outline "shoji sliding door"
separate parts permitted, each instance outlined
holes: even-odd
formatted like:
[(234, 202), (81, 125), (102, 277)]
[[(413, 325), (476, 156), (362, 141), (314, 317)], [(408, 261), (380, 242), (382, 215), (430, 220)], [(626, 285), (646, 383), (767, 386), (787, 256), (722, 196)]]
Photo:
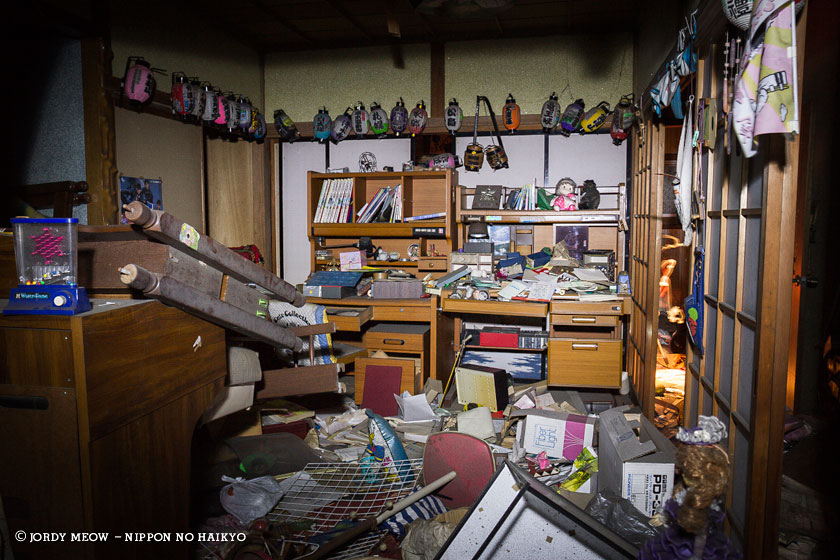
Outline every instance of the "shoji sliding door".
[[(727, 509), (730, 536), (743, 548), (747, 558), (767, 558), (775, 556), (778, 528), (778, 509), (781, 475), (782, 444), (791, 285), (795, 196), (795, 153), (799, 144), (787, 142), (778, 136), (763, 138), (758, 155), (746, 160), (734, 144), (727, 154), (723, 121), (719, 122), (714, 150), (705, 149), (700, 159), (701, 189), (705, 195), (704, 222), (696, 239), (705, 251), (703, 353), (690, 346), (687, 357), (685, 426), (695, 425), (699, 414), (716, 416), (728, 427), (729, 437), (721, 444), (729, 453), (732, 467)], [(704, 98), (722, 99), (722, 55), (714, 48), (701, 57), (696, 82)]]
[(629, 326), (627, 350), (627, 368), (644, 414), (650, 418), (653, 414), (657, 347), (656, 342), (659, 306), (658, 286), (660, 274), (661, 235), (662, 227), (664, 147), (665, 127), (648, 119), (641, 135), (634, 135), (627, 139), (635, 143), (632, 149), (632, 174), (630, 184), (630, 218), (629, 269), (631, 288), (632, 312)]

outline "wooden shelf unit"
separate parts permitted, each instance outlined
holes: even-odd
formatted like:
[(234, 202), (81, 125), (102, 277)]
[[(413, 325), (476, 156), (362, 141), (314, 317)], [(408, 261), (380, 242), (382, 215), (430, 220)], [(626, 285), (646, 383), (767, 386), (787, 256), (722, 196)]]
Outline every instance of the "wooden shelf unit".
[[(448, 254), (458, 247), (454, 234), (455, 187), (458, 177), (454, 170), (432, 171), (356, 173), (318, 173), (309, 171), (307, 181), (307, 202), (308, 234), (313, 248), (311, 254), (311, 270), (320, 270), (329, 265), (331, 259), (315, 259), (315, 250), (333, 248), (333, 259), (338, 262), (340, 253), (355, 250), (351, 247), (338, 247), (355, 243), (363, 236), (371, 237), (374, 246), (399, 253), (401, 258), (408, 257), (408, 247), (415, 243), (425, 247), (424, 239), (428, 239), (441, 254)], [(402, 216), (409, 217), (440, 213), (445, 213), (444, 217), (435, 219), (406, 221), (395, 223), (315, 223), (314, 220), (324, 181), (328, 179), (348, 179), (353, 179), (353, 221), (362, 208), (381, 188), (402, 185)], [(414, 237), (412, 231), (418, 227), (436, 227), (444, 229), (444, 238), (428, 238)], [(418, 266), (415, 261), (368, 261), (372, 265), (397, 268)], [(319, 243), (319, 238), (323, 238), (323, 244)]]
[(588, 248), (593, 250), (598, 249), (606, 249), (615, 251), (617, 272), (622, 269), (625, 257), (626, 207), (626, 191), (624, 183), (613, 186), (598, 186), (601, 197), (601, 208), (594, 210), (563, 211), (539, 210), (471, 209), (469, 204), (476, 188), (457, 186), (455, 211), (456, 231), (455, 236), (458, 243), (462, 244), (466, 241), (467, 229), (470, 223), (485, 222), (489, 225), (507, 225), (512, 228), (524, 230), (531, 229), (531, 252), (539, 251), (544, 247), (553, 247), (556, 242), (554, 229), (556, 225), (585, 226), (589, 228)]

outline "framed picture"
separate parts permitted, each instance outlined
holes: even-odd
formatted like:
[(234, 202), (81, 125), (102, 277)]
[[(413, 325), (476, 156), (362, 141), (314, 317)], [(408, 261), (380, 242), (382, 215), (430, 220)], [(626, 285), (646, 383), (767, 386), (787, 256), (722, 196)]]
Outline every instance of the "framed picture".
[[(134, 201), (139, 201), (152, 209), (159, 210), (163, 210), (162, 199), (162, 181), (159, 179), (148, 179), (124, 176), (120, 176), (120, 194), (121, 204), (128, 204)], [(128, 223), (123, 216), (120, 223)]]
[(576, 259), (581, 263), (583, 260), (583, 253), (588, 250), (589, 234), (589, 227), (576, 225), (558, 225), (555, 225), (554, 235), (555, 244), (564, 241), (569, 251), (571, 257)]
[(487, 209), (494, 210), (500, 208), (503, 187), (500, 185), (477, 185), (475, 191), (472, 203), (471, 209)]

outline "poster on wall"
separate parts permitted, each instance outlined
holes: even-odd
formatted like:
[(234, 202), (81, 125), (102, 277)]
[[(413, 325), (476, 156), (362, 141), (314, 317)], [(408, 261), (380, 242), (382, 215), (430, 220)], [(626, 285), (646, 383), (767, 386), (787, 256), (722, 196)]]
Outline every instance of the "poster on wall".
[[(152, 209), (163, 210), (162, 201), (162, 181), (159, 179), (148, 179), (124, 176), (120, 176), (120, 194), (121, 204), (124, 205), (134, 201), (139, 201)], [(128, 223), (125, 218), (121, 216), (121, 223)]]
[(588, 226), (577, 226), (555, 225), (555, 243), (559, 243), (560, 241), (564, 241), (571, 257), (581, 262), (583, 261), (583, 253), (588, 250), (589, 232)]

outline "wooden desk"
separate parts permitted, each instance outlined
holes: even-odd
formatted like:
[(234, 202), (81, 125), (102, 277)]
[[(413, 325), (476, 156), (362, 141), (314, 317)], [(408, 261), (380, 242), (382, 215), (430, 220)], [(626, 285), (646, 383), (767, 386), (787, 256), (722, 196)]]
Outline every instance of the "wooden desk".
[[(519, 301), (502, 302), (498, 301), (482, 301), (442, 298), (441, 309), (444, 314), (453, 318), (453, 333), (461, 333), (461, 323), (465, 320), (488, 323), (513, 323), (527, 321), (532, 325), (540, 325), (549, 332), (547, 364), (547, 380), (549, 385), (576, 387), (619, 388), (621, 380), (623, 325), (622, 316), (629, 314), (629, 306), (627, 298), (606, 302), (590, 302), (574, 300), (554, 300), (550, 303)], [(467, 348), (506, 350), (503, 348), (489, 348), (472, 345)], [(507, 317), (522, 318), (511, 321)], [(525, 350), (509, 349), (513, 351), (529, 351)]]
[(112, 536), (109, 543), (12, 543), (16, 558), (187, 558), (189, 544), (172, 542), (161, 544), (135, 544), (112, 539), (124, 533), (189, 531), (191, 439), (198, 420), (224, 382), (226, 373), (225, 330), (178, 310), (150, 300), (115, 300), (109, 305), (93, 299), (93, 311), (75, 316), (0, 316), (0, 449), (0, 487), (10, 531), (69, 533), (76, 531), (109, 532)]

